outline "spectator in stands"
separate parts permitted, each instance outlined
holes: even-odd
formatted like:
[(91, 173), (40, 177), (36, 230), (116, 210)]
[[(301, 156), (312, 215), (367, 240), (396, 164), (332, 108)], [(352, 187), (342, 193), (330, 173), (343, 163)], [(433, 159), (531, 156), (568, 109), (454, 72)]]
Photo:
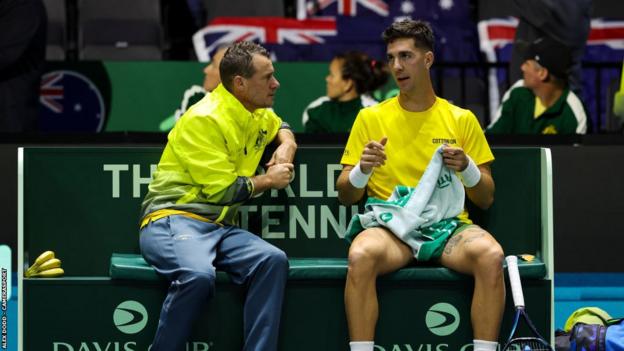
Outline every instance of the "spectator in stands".
[(36, 131), (39, 112), (39, 99), (40, 81), (45, 59), (47, 20), (45, 7), (41, 0), (2, 0), (0, 6), (0, 132), (18, 133)]
[[(269, 108), (273, 103), (274, 95), (279, 86), (268, 52), (263, 47), (251, 42), (239, 42), (226, 51), (219, 68), (222, 81), (208, 96), (190, 108), (181, 118), (169, 134), (168, 141), (142, 206), (140, 245), (142, 254), (146, 261), (171, 282), (161, 313), (158, 327), (151, 351), (183, 351), (194, 322), (208, 299), (214, 296), (216, 269), (227, 271), (234, 283), (246, 285), (247, 290), (244, 311), (244, 350), (276, 351), (283, 293), (288, 271), (288, 262), (284, 252), (264, 241), (258, 236), (236, 226), (239, 207), (251, 197), (268, 189), (282, 189), (291, 182), (293, 171), (293, 160), (297, 146), (290, 128)], [(277, 145), (264, 175), (254, 175), (266, 145), (273, 140)]]
[[(592, 0), (511, 0), (519, 21), (515, 38), (516, 42), (531, 42), (543, 36), (550, 36), (569, 47), (572, 51), (571, 56), (572, 61), (570, 70), (566, 74), (570, 86), (577, 96), (581, 96), (582, 83), (581, 78), (581, 60), (590, 30), (590, 16)], [(520, 67), (524, 59), (522, 48), (514, 45), (510, 62), (510, 77), (512, 82), (521, 79), (522, 75)]]
[(334, 57), (329, 66), (329, 73), (326, 77), (326, 95), (317, 99), (308, 105), (303, 114), (302, 122), (307, 133), (331, 133), (348, 132), (361, 108), (371, 106), (377, 103), (369, 94), (386, 83), (388, 75), (382, 63), (368, 57), (365, 53), (355, 52), (348, 52)]
[[(360, 201), (365, 195), (386, 200), (397, 185), (417, 185), (435, 151), (443, 144), (443, 162), (451, 170), (460, 174), (469, 199), (481, 208), (487, 208), (493, 203), (494, 183), (489, 167), (494, 158), (477, 119), (472, 112), (455, 106), (434, 94), (429, 70), (434, 62), (434, 36), (429, 24), (420, 21), (404, 20), (391, 24), (382, 35), (386, 43), (389, 68), (399, 88), (399, 95), (360, 111), (352, 128), (341, 162), (343, 169), (337, 181), (338, 196), (341, 203), (349, 205)], [(452, 226), (436, 233), (440, 241), (429, 261), (474, 277), (475, 283), (471, 312), (475, 351), (491, 351), (496, 350), (505, 297), (502, 263), (503, 249), (490, 234), (470, 221), (465, 210), (456, 218), (445, 219)], [(379, 309), (375, 284), (377, 276), (395, 271), (415, 261), (413, 249), (384, 227), (367, 228), (357, 235), (349, 248), (347, 277), (345, 291), (345, 304), (352, 351), (372, 351), (374, 347), (374, 333)]]
[(219, 65), (224, 54), (227, 49), (227, 46), (222, 46), (213, 51), (210, 62), (203, 70), (204, 76), (203, 86), (193, 85), (184, 92), (180, 108), (175, 110), (174, 114), (168, 117), (160, 123), (159, 128), (162, 131), (167, 131), (171, 129), (175, 123), (187, 109), (199, 101), (208, 93), (215, 89), (221, 81), (219, 73)]
[(571, 63), (571, 56), (570, 49), (563, 44), (549, 37), (542, 37), (529, 44), (525, 48), (525, 60), (521, 67), (524, 79), (517, 82), (504, 94), (502, 102), (486, 133), (498, 134), (585, 134), (587, 129), (587, 117), (582, 103), (575, 93), (570, 90), (567, 80), (567, 73)]

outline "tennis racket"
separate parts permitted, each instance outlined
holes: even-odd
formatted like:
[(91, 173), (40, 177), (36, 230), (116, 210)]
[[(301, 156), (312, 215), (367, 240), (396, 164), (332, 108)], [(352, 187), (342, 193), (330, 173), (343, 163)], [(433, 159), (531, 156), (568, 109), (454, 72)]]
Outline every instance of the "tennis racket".
[[(510, 282), (515, 309), (515, 313), (511, 330), (508, 340), (503, 348), (503, 351), (554, 351), (552, 347), (541, 335), (537, 330), (526, 312), (521, 282), (518, 269), (517, 256), (511, 255), (506, 257), (507, 264)], [(532, 335), (526, 335), (520, 336), (518, 332), (518, 328), (521, 318), (525, 322)]]

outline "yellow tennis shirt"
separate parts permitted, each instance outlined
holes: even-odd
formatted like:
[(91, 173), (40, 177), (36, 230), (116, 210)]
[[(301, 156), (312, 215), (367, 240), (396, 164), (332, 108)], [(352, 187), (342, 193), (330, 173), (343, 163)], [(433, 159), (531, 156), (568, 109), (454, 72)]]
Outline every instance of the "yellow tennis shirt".
[[(461, 148), (479, 165), (491, 162), (494, 158), (480, 125), (472, 112), (453, 105), (444, 99), (437, 97), (435, 102), (428, 110), (420, 112), (411, 112), (404, 109), (399, 104), (398, 97), (394, 97), (374, 106), (362, 109), (355, 120), (341, 161), (342, 165), (356, 165), (359, 161), (365, 144), (372, 140), (379, 141), (384, 137), (388, 137), (385, 149), (387, 157), (386, 164), (375, 169), (367, 185), (368, 196), (384, 199), (388, 199), (396, 185), (416, 186), (436, 149), (442, 144)], [(459, 217), (463, 222), (471, 223), (465, 210)]]

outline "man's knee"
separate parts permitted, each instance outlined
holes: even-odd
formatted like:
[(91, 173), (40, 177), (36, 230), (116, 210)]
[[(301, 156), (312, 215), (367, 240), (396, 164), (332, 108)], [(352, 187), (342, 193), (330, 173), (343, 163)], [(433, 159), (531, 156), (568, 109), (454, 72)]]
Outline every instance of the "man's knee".
[(272, 247), (264, 253), (265, 257), (264, 256), (265, 263), (269, 265), (273, 270), (278, 270), (286, 272), (288, 271), (289, 264), (287, 256), (285, 252), (280, 249), (276, 247)]
[(379, 247), (372, 242), (368, 242), (364, 240), (362, 241), (355, 241), (349, 250), (348, 257), (348, 274), (367, 274), (374, 273), (378, 262), (381, 257), (381, 253)]
[(490, 273), (497, 276), (502, 275), (503, 270), (503, 266), (504, 254), (502, 247), (496, 242), (492, 241), (481, 249), (477, 259), (477, 269)]
[(205, 271), (191, 270), (193, 271), (188, 271), (181, 275), (178, 280), (179, 284), (196, 291), (200, 294), (204, 294), (208, 297), (211, 297), (214, 293), (215, 287), (216, 273), (213, 271)]

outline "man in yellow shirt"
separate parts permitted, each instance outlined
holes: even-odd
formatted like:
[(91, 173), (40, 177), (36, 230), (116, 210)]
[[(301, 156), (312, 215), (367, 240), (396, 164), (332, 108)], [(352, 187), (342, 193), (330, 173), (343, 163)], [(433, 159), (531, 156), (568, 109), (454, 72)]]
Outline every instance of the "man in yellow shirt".
[[(396, 185), (416, 186), (434, 152), (441, 145), (445, 145), (443, 156), (445, 165), (460, 176), (470, 200), (481, 208), (487, 208), (493, 203), (494, 185), (489, 166), (494, 159), (477, 119), (470, 111), (455, 106), (436, 96), (433, 90), (429, 71), (434, 60), (434, 36), (428, 24), (420, 21), (404, 20), (393, 24), (382, 33), (386, 43), (389, 68), (400, 90), (399, 95), (374, 106), (362, 109), (355, 121), (342, 159), (343, 169), (337, 182), (339, 200), (346, 205), (358, 202), (366, 193), (374, 198), (387, 199)], [(457, 227), (431, 259), (446, 267), (474, 277), (475, 285), (471, 311), (475, 351), (496, 351), (498, 334), (504, 306), (503, 249), (487, 231), (471, 223), (465, 211), (455, 219)], [(345, 292), (345, 301), (352, 351), (373, 351), (374, 335), (378, 314), (378, 303), (375, 283), (377, 276), (400, 269), (414, 260), (412, 249), (384, 227), (365, 229), (356, 236), (349, 250), (349, 264)]]
[[(193, 324), (206, 301), (214, 295), (215, 268), (228, 272), (233, 282), (248, 286), (244, 309), (244, 343), (242, 350), (276, 351), (283, 293), (288, 271), (288, 263), (285, 253), (253, 234), (237, 226), (239, 207), (254, 195), (269, 189), (283, 189), (291, 182), (293, 171), (293, 160), (297, 146), (290, 128), (270, 109), (279, 83), (274, 76), (274, 70), (268, 52), (259, 45), (249, 42), (240, 42), (229, 48), (219, 66), (222, 84), (192, 107), (182, 116), (168, 136), (168, 141), (143, 203), (140, 242), (141, 251), (146, 261), (171, 282), (161, 313), (151, 351), (183, 351)], [(278, 146), (267, 166), (266, 175), (255, 175), (265, 146), (274, 140)]]

